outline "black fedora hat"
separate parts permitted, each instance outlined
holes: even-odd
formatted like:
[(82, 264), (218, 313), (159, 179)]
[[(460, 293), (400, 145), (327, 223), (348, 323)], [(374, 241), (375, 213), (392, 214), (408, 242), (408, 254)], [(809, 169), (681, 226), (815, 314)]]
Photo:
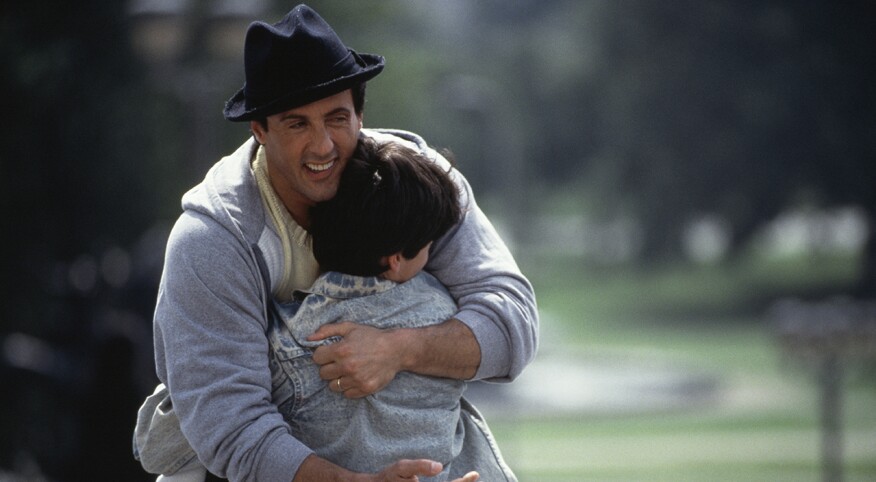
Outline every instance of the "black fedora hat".
[(341, 92), (378, 75), (384, 67), (384, 58), (378, 55), (359, 54), (345, 46), (335, 32), (316, 12), (306, 5), (298, 5), (281, 20), (272, 25), (262, 22), (255, 22), (250, 25), (246, 35), (244, 52), (245, 84), (226, 104), (224, 110), (225, 118), (232, 121), (249, 121), (289, 110)]

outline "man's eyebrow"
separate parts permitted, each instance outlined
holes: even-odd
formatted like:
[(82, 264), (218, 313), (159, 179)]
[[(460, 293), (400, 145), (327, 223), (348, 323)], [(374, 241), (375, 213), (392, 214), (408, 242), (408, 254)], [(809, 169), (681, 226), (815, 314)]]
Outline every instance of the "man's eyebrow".
[(288, 120), (306, 120), (306, 116), (298, 114), (290, 113), (286, 114), (284, 114), (279, 120), (281, 121), (279, 122), (284, 122)]
[(351, 112), (350, 108), (344, 107), (339, 107), (337, 108), (332, 110), (328, 112), (325, 116), (326, 117), (330, 117), (339, 114), (345, 114), (349, 115)]
[[(307, 116), (301, 114), (291, 113), (287, 113), (280, 118), (280, 122), (284, 122), (290, 120), (296, 120), (305, 121), (307, 120)], [(349, 115), (352, 111), (346, 107), (338, 107), (326, 113), (323, 117), (330, 117), (339, 114), (345, 114)]]

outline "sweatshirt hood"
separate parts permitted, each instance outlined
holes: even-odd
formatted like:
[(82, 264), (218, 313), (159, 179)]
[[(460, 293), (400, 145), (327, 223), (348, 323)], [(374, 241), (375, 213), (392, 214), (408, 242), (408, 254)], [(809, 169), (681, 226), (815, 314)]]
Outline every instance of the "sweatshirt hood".
[(257, 242), (265, 225), (265, 212), (254, 176), (251, 169), (250, 161), (260, 145), (251, 137), (231, 154), (223, 158), (208, 171), (203, 181), (184, 194), (182, 200), (182, 208), (200, 213), (208, 216), (249, 244)]

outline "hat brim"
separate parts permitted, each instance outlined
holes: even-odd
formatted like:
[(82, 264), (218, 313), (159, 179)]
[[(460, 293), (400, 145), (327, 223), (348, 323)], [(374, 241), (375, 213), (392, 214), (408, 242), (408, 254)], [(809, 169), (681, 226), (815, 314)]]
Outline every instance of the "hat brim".
[(351, 88), (358, 83), (367, 81), (375, 77), (383, 70), (385, 61), (382, 56), (370, 54), (356, 54), (365, 63), (361, 70), (349, 75), (336, 78), (326, 82), (287, 94), (264, 104), (247, 109), (244, 88), (240, 89), (226, 104), (223, 112), (226, 119), (235, 122), (240, 122), (258, 119), (299, 107), (344, 91)]

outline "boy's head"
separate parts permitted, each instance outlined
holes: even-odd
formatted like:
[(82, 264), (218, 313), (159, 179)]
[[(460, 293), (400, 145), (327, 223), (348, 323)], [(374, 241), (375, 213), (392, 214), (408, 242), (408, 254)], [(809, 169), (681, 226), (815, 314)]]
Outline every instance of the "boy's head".
[(313, 241), (313, 253), (323, 271), (335, 271), (362, 276), (382, 275), (396, 281), (404, 281), (416, 274), (425, 262), (429, 245), (448, 231), (461, 217), (458, 190), (446, 171), (430, 160), (401, 144), (390, 142), (379, 144), (372, 139), (363, 137), (343, 172), (336, 196), (330, 200), (318, 203), (310, 209), (310, 231)]

